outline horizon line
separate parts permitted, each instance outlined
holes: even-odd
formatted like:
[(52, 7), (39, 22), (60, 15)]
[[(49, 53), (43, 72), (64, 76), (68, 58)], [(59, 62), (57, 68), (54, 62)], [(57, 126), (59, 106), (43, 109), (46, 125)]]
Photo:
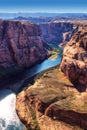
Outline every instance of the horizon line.
[(0, 13), (32, 13), (32, 14), (36, 13), (40, 13), (40, 14), (45, 13), (52, 14), (50, 13), (55, 14), (87, 14), (87, 12), (27, 12), (29, 11), (23, 12), (22, 11), (16, 12), (8, 12), (0, 11)]

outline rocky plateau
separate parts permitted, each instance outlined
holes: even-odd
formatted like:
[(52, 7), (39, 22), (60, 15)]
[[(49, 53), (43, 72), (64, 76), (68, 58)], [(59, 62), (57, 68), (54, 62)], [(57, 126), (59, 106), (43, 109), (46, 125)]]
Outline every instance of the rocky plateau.
[(58, 67), (56, 68), (55, 68), (43, 73), (41, 76), (40, 74), (38, 78), (35, 83), (35, 84), (22, 91), (22, 92), (18, 94), (17, 99), (16, 106), (17, 112), (22, 122), (27, 126), (28, 130), (65, 130), (87, 130), (87, 92), (82, 92), (84, 93), (79, 92), (69, 81), (64, 75)]

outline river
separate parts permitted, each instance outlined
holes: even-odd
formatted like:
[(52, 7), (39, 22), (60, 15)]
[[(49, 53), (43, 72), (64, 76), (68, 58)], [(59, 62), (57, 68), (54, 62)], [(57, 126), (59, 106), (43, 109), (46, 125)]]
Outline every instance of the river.
[(41, 63), (34, 66), (30, 69), (25, 72), (24, 77), (23, 79), (16, 83), (9, 84), (9, 89), (6, 89), (0, 90), (0, 130), (23, 130), (25, 129), (23, 125), (19, 119), (16, 113), (15, 106), (16, 98), (16, 94), (15, 94), (21, 87), (25, 82), (27, 80), (31, 77), (45, 70), (58, 65), (59, 63), (60, 65), (62, 54), (60, 53), (56, 58), (52, 59), (47, 59), (45, 60)]
[(49, 58), (45, 60), (41, 63), (34, 66), (30, 69), (28, 70), (27, 71), (25, 75), (25, 80), (28, 79), (28, 78), (33, 76), (43, 71), (58, 65), (60, 64), (62, 56), (62, 49), (56, 45), (51, 44), (51, 46), (55, 48), (60, 51), (60, 52), (57, 57), (53, 59), (54, 58), (51, 59)]
[(24, 130), (25, 129), (24, 126), (20, 121), (16, 113), (15, 106), (16, 99), (16, 95), (13, 91), (6, 89), (4, 89), (0, 91), (0, 130)]

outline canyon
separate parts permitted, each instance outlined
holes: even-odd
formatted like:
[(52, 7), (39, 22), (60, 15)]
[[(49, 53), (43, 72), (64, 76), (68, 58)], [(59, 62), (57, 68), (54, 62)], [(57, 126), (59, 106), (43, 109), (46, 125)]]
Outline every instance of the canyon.
[(24, 68), (29, 67), (40, 61), (44, 60), (48, 55), (48, 54), (47, 50), (51, 47), (48, 46), (48, 44), (52, 44), (56, 45), (63, 44), (65, 45), (71, 38), (74, 34), (76, 32), (82, 27), (81, 23), (77, 22), (78, 23), (72, 22), (55, 22), (46, 24), (42, 24), (38, 25), (30, 23), (23, 21), (19, 22), (19, 21), (0, 20), (0, 58), (0, 68), (7, 68), (12, 67), (17, 68), (15, 67)]
[[(60, 66), (56, 66), (50, 69), (46, 70), (32, 78), (34, 80), (32, 85), (30, 84), (25, 85), (21, 92), (17, 94), (16, 105), (17, 114), (22, 122), (24, 123), (28, 130), (83, 130), (87, 130), (87, 92), (86, 88), (87, 80), (87, 26), (85, 22), (63, 22), (57, 21), (50, 23), (46, 23), (37, 25), (23, 21), (19, 22), (19, 21), (4, 20), (0, 20), (0, 69), (3, 70), (18, 68), (29, 68), (38, 63), (42, 61), (49, 56), (49, 45), (53, 44), (54, 45), (59, 45), (63, 47), (63, 54), (62, 61)], [(14, 70), (12, 73), (15, 73), (15, 77), (17, 75)], [(17, 87), (17, 82), (14, 86)], [(52, 59), (53, 60), (56, 58)]]
[[(87, 29), (87, 25), (82, 26), (80, 25), (78, 32), (77, 32), (73, 35), (71, 39), (64, 48), (62, 61), (60, 67), (56, 67), (52, 69), (42, 73), (41, 75), (36, 78), (36, 82), (35, 83), (18, 94), (17, 99), (16, 106), (17, 112), (20, 118), (26, 125), (28, 129), (30, 128), (33, 130), (64, 130), (62, 129), (69, 130), (86, 130), (87, 128), (87, 101), (86, 103), (87, 95), (87, 91), (86, 87), (87, 81), (87, 62), (86, 64), (87, 56)], [(62, 69), (63, 73), (61, 71)]]

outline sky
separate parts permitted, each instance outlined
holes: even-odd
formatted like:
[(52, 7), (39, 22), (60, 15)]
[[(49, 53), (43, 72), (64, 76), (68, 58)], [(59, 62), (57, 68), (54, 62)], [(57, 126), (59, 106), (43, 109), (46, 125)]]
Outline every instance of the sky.
[(9, 13), (18, 12), (41, 12), (56, 13), (87, 13), (87, 0), (0, 0), (0, 12), (11, 12)]

